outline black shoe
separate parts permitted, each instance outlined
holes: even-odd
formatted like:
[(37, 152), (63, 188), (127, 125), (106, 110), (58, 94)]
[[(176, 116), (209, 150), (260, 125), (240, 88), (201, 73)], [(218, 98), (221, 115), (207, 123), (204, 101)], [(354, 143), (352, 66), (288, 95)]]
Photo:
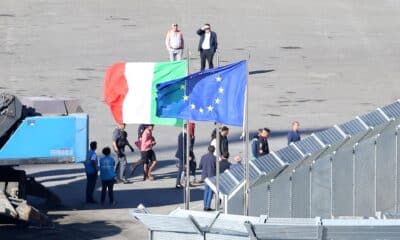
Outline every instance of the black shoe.
[(176, 187), (178, 189), (182, 188), (184, 187), (180, 184), (177, 184)]
[(202, 210), (207, 211), (214, 211), (214, 209), (210, 208), (205, 208)]

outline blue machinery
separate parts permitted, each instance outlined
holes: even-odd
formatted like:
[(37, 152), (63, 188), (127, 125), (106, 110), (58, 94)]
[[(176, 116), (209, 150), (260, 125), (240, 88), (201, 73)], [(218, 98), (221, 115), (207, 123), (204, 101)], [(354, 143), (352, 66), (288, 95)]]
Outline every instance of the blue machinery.
[(48, 163), (71, 162), (81, 162), (86, 160), (88, 130), (87, 126), (88, 122), (88, 118), (86, 114), (72, 114), (67, 116), (44, 116), (28, 117), (22, 121), (16, 130), (5, 144), (0, 150), (0, 165), (14, 165), (27, 164)]
[(24, 200), (28, 194), (46, 199), (48, 204), (56, 205), (61, 204), (61, 200), (55, 195), (31, 177), (26, 176), (25, 171), (14, 169), (14, 166), (29, 164), (80, 162), (86, 161), (88, 137), (88, 115), (84, 114), (76, 99), (57, 99), (41, 97), (27, 98), (21, 103), (19, 99), (12, 95), (2, 93), (0, 97), (0, 219), (4, 217), (27, 221), (35, 220), (42, 224), (47, 223), (47, 217), (27, 204)]

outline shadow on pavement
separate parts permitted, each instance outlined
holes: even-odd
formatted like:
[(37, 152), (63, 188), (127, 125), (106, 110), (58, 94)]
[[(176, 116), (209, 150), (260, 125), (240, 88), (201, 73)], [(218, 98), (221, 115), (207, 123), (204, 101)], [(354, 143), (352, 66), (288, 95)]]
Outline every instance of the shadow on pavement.
[[(161, 188), (141, 189), (119, 190), (114, 192), (114, 197), (117, 204), (114, 206), (110, 206), (108, 203), (108, 198), (106, 198), (106, 202), (104, 205), (98, 204), (92, 204), (91, 209), (99, 208), (103, 209), (104, 208), (108, 209), (109, 208), (115, 209), (122, 208), (134, 208), (141, 204), (145, 205), (147, 207), (158, 207), (162, 206), (178, 204), (183, 203), (184, 189), (177, 189), (174, 187), (169, 188)], [(190, 197), (191, 201), (197, 201), (203, 199), (203, 190), (200, 188), (192, 188)], [(94, 193), (97, 201), (100, 197), (100, 192)]]
[[(105, 221), (94, 221), (92, 222), (84, 223), (80, 223), (60, 224), (56, 223), (50, 228), (41, 228), (29, 226), (21, 225), (8, 225), (0, 226), (1, 239), (31, 240), (32, 239), (36, 240), (43, 239), (55, 239), (60, 240), (79, 239), (88, 240), (97, 239), (115, 236), (121, 233), (121, 228)], [(51, 214), (49, 218), (52, 218)]]

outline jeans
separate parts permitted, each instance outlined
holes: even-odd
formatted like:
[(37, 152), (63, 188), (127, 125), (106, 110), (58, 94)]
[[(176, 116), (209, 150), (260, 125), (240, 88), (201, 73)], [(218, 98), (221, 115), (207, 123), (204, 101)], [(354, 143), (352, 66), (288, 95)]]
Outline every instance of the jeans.
[(117, 160), (116, 167), (115, 171), (117, 176), (117, 179), (122, 180), (127, 178), (125, 174), (126, 169), (127, 165), (127, 160), (125, 155), (121, 157), (118, 157)]
[(207, 209), (205, 208), (209, 208), (211, 207), (211, 203), (213, 196), (213, 192), (210, 187), (207, 184), (203, 185), (205, 186), (204, 193), (204, 200), (203, 198), (204, 204), (204, 208)]
[(114, 203), (113, 191), (114, 181), (115, 180), (103, 180), (102, 183), (101, 201), (101, 203), (104, 203), (106, 195), (106, 191), (108, 190), (109, 200), (110, 204)]
[(96, 172), (92, 174), (90, 174), (86, 173), (87, 178), (86, 191), (86, 202), (94, 201), (93, 194), (95, 188), (97, 177), (97, 172)]
[(206, 62), (207, 59), (209, 66), (210, 69), (214, 67), (213, 62), (213, 60), (214, 52), (209, 49), (205, 50), (201, 50), (200, 52), (201, 64), (201, 70), (202, 72), (205, 68)]
[(169, 52), (169, 57), (170, 61), (178, 61), (182, 59), (182, 57), (183, 49), (172, 49), (168, 50)]

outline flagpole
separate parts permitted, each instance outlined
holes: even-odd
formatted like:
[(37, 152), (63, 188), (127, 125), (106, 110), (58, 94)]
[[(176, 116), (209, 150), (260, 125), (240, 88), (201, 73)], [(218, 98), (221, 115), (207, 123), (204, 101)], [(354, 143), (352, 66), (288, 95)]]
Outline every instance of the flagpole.
[(216, 148), (215, 150), (217, 154), (216, 155), (216, 187), (215, 206), (215, 210), (218, 211), (219, 207), (219, 196), (220, 188), (219, 190), (220, 184), (220, 161), (219, 163), (220, 155), (220, 141), (221, 141), (220, 137), (219, 124), (217, 123), (215, 123), (216, 137)]
[(190, 154), (189, 151), (190, 138), (189, 135), (189, 120), (186, 120), (186, 174), (185, 193), (185, 209), (188, 210), (190, 209), (189, 202), (190, 204), (190, 177), (189, 170), (190, 172), (189, 159)]
[[(249, 137), (248, 116), (248, 94), (249, 90), (248, 75), (249, 77), (248, 70), (248, 62), (246, 65), (246, 81), (245, 102), (244, 120), (245, 138), (245, 150), (244, 157), (246, 166), (245, 167), (245, 177), (244, 204), (244, 215), (247, 216), (249, 215), (249, 200), (250, 178), (250, 174), (249, 176), (250, 168), (249, 147)], [(248, 59), (250, 59), (250, 54), (249, 52)]]
[[(215, 123), (216, 135), (216, 150), (215, 150), (217, 154), (216, 155), (216, 187), (215, 206), (215, 210), (218, 211), (219, 211), (219, 204), (220, 182), (220, 162), (219, 160), (221, 155), (220, 148), (221, 145), (220, 140), (221, 142), (219, 128), (220, 123)], [(220, 64), (219, 51), (217, 51), (217, 66), (218, 68)]]
[[(186, 179), (184, 195), (185, 205), (185, 210), (189, 210), (190, 208), (190, 178), (189, 169), (190, 171), (189, 164), (189, 154), (190, 156), (189, 149), (189, 140), (190, 142), (189, 134), (189, 130), (188, 132), (189, 126), (189, 120), (186, 120)], [(187, 59), (188, 57), (187, 63), (188, 61), (187, 68), (187, 72), (189, 75), (190, 51), (190, 47), (188, 47), (187, 54)], [(185, 83), (185, 96), (186, 94), (186, 81)], [(185, 143), (183, 143), (184, 145), (185, 148)]]

